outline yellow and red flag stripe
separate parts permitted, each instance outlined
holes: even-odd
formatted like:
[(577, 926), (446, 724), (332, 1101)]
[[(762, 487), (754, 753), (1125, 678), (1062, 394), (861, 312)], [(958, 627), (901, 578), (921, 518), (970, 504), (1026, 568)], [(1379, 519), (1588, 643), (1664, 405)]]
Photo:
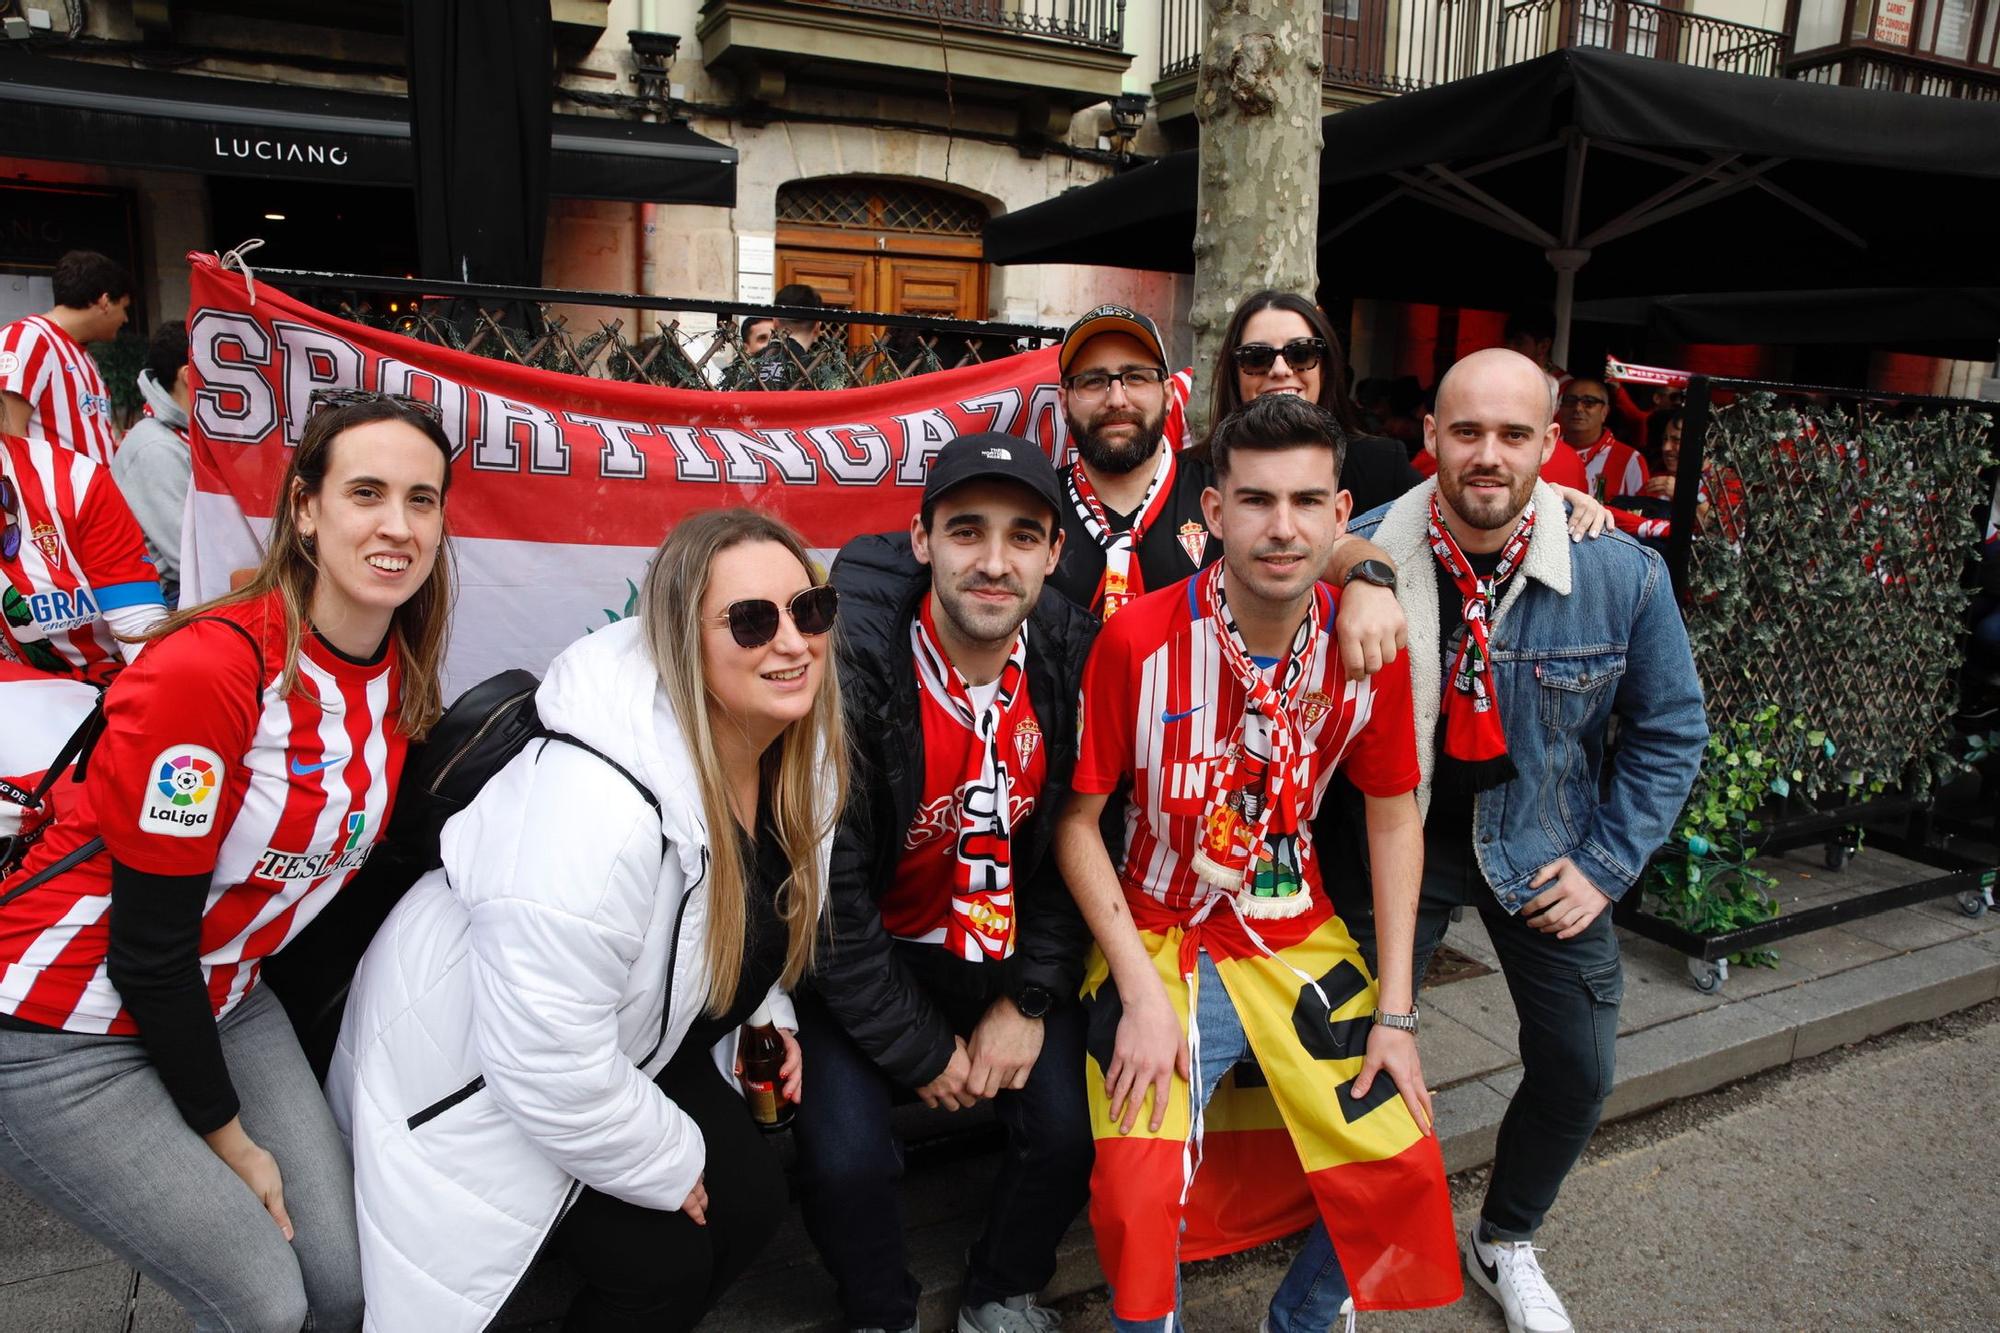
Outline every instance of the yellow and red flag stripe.
[(1297, 920), (1256, 922), (1264, 949), (1231, 914), (1219, 913), (1188, 929), (1163, 907), (1134, 903), (1141, 935), (1183, 1025), (1189, 1020), (1191, 968), (1197, 948), (1207, 950), (1242, 1023), (1257, 1069), (1240, 1069), (1221, 1085), (1204, 1114), (1198, 1168), (1182, 1207), (1193, 1122), (1188, 1084), (1176, 1077), (1161, 1130), (1148, 1130), (1149, 1104), (1131, 1134), (1122, 1136), (1110, 1115), (1104, 1078), (1121, 1009), (1102, 954), (1094, 951), (1082, 991), (1090, 1016), (1088, 1088), (1096, 1148), (1089, 1216), (1119, 1318), (1158, 1319), (1173, 1309), (1176, 1261), (1237, 1252), (1324, 1220), (1359, 1310), (1419, 1308), (1454, 1303), (1462, 1289), (1448, 1189), (1437, 1140), (1421, 1132), (1389, 1078), (1378, 1077), (1366, 1098), (1352, 1098), (1350, 1084), (1361, 1069), (1377, 989), (1342, 921), (1324, 906)]

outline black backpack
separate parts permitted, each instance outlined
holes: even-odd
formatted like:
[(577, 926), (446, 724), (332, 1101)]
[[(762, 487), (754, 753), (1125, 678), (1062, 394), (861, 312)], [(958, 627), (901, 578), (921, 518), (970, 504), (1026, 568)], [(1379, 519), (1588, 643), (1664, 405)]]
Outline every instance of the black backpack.
[(316, 1073), (323, 1078), (336, 1041), (349, 985), (366, 947), (398, 901), (419, 878), (441, 864), (440, 837), (444, 823), (467, 806), (490, 779), (535, 739), (555, 740), (588, 751), (622, 775), (658, 811), (659, 800), (629, 771), (582, 740), (543, 727), (534, 704), (539, 679), (529, 671), (513, 668), (466, 690), (442, 715), (423, 741), (409, 748), (390, 820), (381, 843), (322, 913), (284, 949), (263, 962), (262, 975), (283, 1002)]

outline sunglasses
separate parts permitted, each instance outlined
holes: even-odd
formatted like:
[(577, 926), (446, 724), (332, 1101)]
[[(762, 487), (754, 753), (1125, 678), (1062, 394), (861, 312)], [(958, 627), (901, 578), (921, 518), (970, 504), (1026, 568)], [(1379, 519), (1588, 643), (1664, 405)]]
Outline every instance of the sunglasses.
[(1560, 405), (1566, 408), (1580, 406), (1592, 408), (1600, 408), (1608, 406), (1608, 400), (1602, 397), (1587, 395), (1565, 394), (1560, 399)]
[(11, 560), (18, 555), (21, 543), (21, 526), (16, 517), (16, 509), (19, 497), (11, 478), (0, 477), (0, 511), (4, 511), (5, 521), (4, 531), (0, 533), (0, 558)]
[[(760, 648), (770, 643), (777, 635), (780, 625), (781, 607), (768, 599), (745, 599), (730, 603), (716, 620), (727, 623), (734, 641), (745, 649)], [(800, 591), (783, 609), (801, 635), (816, 637), (827, 633), (835, 622), (838, 605), (838, 591), (830, 585), (820, 585)]]
[(381, 403), (390, 403), (415, 412), (437, 425), (442, 425), (442, 413), (438, 405), (419, 397), (353, 388), (320, 388), (312, 391), (309, 397), (308, 417), (324, 409)]
[(1277, 358), (1281, 355), (1292, 370), (1299, 371), (1311, 370), (1319, 366), (1327, 351), (1326, 343), (1316, 336), (1291, 340), (1280, 348), (1258, 343), (1243, 344), (1233, 349), (1232, 355), (1239, 369), (1254, 375), (1265, 375), (1271, 370)]

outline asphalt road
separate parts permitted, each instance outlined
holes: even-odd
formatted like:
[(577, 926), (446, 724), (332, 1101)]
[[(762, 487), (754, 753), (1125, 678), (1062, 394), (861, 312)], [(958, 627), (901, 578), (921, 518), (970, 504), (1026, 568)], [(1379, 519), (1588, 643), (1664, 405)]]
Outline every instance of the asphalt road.
[[(2000, 1330), (2000, 1001), (1824, 1055), (1613, 1126), (1599, 1133), (1543, 1230), (1544, 1265), (1580, 1330), (1661, 1333), (1677, 1330)], [(1186, 1318), (1193, 1333), (1254, 1329), (1292, 1251), (1287, 1242), (1188, 1269)], [(1441, 1311), (1364, 1314), (1359, 1327), (1384, 1333), (1505, 1329), (1495, 1305), (1468, 1283), (1464, 1300)], [(1066, 1302), (1065, 1333), (1095, 1333), (1110, 1327), (1101, 1295)], [(1483, 1170), (1453, 1179), (1461, 1227), (1473, 1217), (1484, 1188)]]

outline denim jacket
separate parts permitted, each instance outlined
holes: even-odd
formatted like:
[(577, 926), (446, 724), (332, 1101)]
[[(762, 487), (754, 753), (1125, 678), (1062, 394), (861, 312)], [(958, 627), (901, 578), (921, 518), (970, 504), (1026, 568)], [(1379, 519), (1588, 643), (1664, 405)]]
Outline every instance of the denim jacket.
[[(1564, 855), (1613, 900), (1626, 894), (1678, 820), (1699, 766), (1708, 732), (1703, 699), (1682, 619), (1661, 557), (1617, 532), (1573, 545), (1566, 532), (1564, 502), (1543, 482), (1533, 494), (1538, 521), (1521, 568), (1505, 585), (1490, 634), (1496, 695), (1516, 778), (1476, 796), (1473, 847), (1484, 877), (1507, 912), (1514, 913), (1537, 892), (1527, 882), (1543, 867)], [(1425, 521), (1436, 484), (1433, 479), (1349, 524), (1351, 530), (1385, 549), (1399, 568), (1399, 600), (1408, 622), (1408, 645), (1421, 782), (1419, 808), (1428, 809), (1444, 671), (1437, 598)], [(1603, 782), (1607, 726), (1614, 714), (1620, 719), (1619, 746)]]

